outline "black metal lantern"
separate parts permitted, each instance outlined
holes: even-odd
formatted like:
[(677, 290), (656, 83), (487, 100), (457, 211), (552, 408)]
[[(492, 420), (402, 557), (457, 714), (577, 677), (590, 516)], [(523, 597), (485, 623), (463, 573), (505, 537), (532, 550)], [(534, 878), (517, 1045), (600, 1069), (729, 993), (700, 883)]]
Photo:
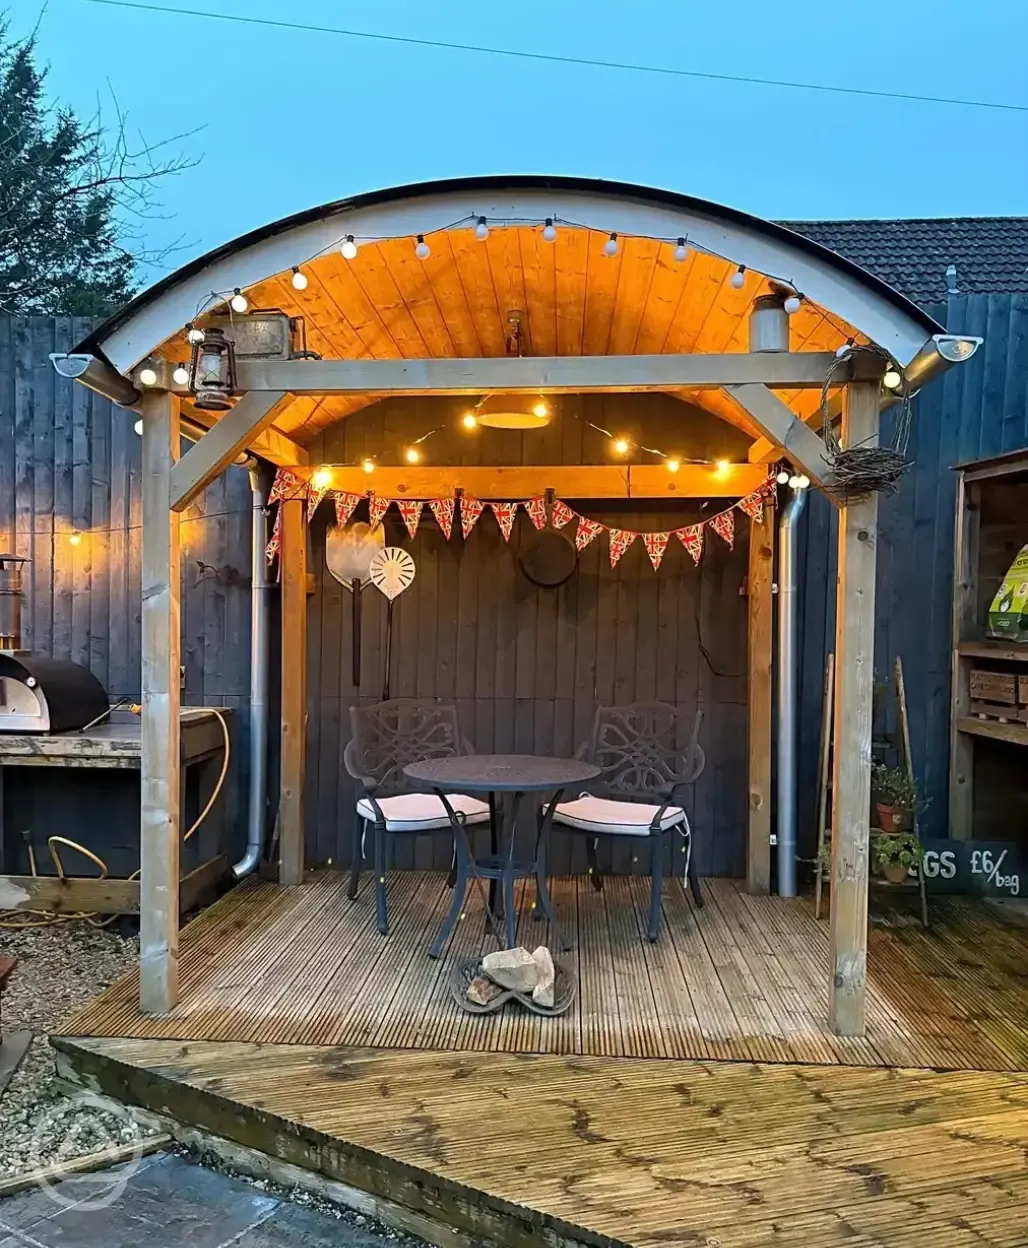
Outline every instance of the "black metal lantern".
[(235, 392), (236, 383), (235, 345), (220, 328), (211, 327), (205, 330), (202, 341), (193, 344), (190, 365), (189, 386), (195, 397), (195, 408), (206, 411), (225, 411), (231, 408), (230, 399)]

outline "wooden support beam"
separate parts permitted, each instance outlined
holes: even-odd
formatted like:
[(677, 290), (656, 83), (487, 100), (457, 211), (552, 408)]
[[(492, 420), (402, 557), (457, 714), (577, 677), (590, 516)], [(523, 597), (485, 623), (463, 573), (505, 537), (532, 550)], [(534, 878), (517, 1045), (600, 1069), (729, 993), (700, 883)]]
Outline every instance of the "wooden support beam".
[(790, 410), (785, 404), (764, 385), (728, 385), (727, 390), (749, 414), (762, 433), (784, 452), (800, 471), (804, 472), (814, 484), (823, 485), (831, 479), (831, 468), (822, 439)]
[[(875, 590), (878, 499), (875, 493), (840, 507), (838, 518), (838, 568), (835, 653), (836, 657), (834, 733), (832, 876), (830, 931), (830, 1024), (836, 1035), (863, 1036), (865, 1029), (872, 713), (874, 672)], [(879, 389), (876, 383), (861, 382), (848, 385), (843, 410), (842, 445), (876, 446), (879, 427)]]
[[(250, 443), (246, 449), (277, 467), (284, 467), (293, 469), (306, 467), (309, 462), (309, 455), (306, 449), (272, 425), (252, 437)], [(212, 413), (200, 411), (194, 408), (189, 408), (182, 414), (188, 418), (189, 425), (195, 425), (199, 429), (212, 429), (219, 423)]]
[(279, 879), (285, 885), (301, 884), (304, 876), (304, 792), (306, 705), (306, 622), (307, 600), (305, 500), (291, 499), (281, 502), (281, 764), (279, 818)]
[(748, 583), (748, 758), (749, 792), (747, 869), (747, 891), (764, 896), (770, 892), (771, 876), (772, 672), (774, 509), (765, 505), (759, 518), (751, 520)]
[(140, 1009), (147, 1013), (168, 1013), (178, 1001), (179, 886), (181, 829), (180, 700), (180, 517), (170, 506), (171, 474), (179, 452), (179, 400), (167, 391), (148, 391), (143, 397), (141, 622), (142, 626), (141, 810)]
[(663, 464), (560, 466), (468, 466), (377, 468), (371, 476), (358, 467), (332, 468), (331, 488), (362, 494), (371, 487), (381, 496), (416, 499), (446, 497), (459, 487), (478, 499), (525, 499), (552, 488), (557, 497), (565, 500), (619, 498), (728, 498), (746, 496), (766, 481), (767, 471), (763, 464), (728, 464), (724, 469), (703, 465), (683, 465), (672, 475)]
[(963, 471), (958, 474), (955, 522), (954, 573), (952, 629), (953, 645), (951, 685), (949, 805), (949, 834), (952, 839), (972, 839), (974, 820), (974, 741), (971, 735), (961, 730), (961, 724), (971, 713), (970, 679), (976, 658), (962, 651), (961, 643), (978, 634), (980, 512), (980, 486)]
[[(659, 391), (757, 384), (786, 389), (822, 387), (829, 368), (838, 361), (831, 352), (735, 353), (724, 354), (468, 358), (331, 360), (241, 360), (236, 368), (239, 391), (287, 391), (293, 394), (474, 394), (486, 392), (563, 393)], [(840, 384), (866, 365), (860, 359), (838, 369)]]
[(281, 392), (268, 391), (244, 394), (234, 408), (215, 423), (172, 469), (170, 490), (172, 508), (180, 512), (241, 452), (248, 448), (256, 437), (272, 424), (279, 406), (285, 395)]
[(76, 877), (62, 879), (55, 876), (0, 876), (0, 910), (44, 910), (58, 915), (83, 912), (105, 914), (138, 914), (140, 907), (140, 885), (138, 881)]

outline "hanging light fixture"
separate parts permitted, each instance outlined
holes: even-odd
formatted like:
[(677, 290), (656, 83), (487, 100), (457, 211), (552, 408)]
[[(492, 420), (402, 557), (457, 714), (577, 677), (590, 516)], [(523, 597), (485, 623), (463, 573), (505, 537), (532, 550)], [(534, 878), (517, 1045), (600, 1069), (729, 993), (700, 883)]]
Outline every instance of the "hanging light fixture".
[(489, 232), (486, 216), (479, 216), (476, 224), (474, 230), (475, 237), (480, 241), (484, 241), (488, 238)]
[(677, 456), (671, 456), (665, 460), (665, 466), (668, 472), (672, 474), (676, 473), (680, 470), (681, 462)]
[(243, 294), (240, 288), (235, 288), (232, 296), (229, 302), (232, 310), (237, 313), (241, 314), (247, 311), (249, 304), (247, 297)]
[(616, 232), (611, 232), (608, 239), (603, 248), (604, 254), (610, 257), (616, 256), (618, 252), (618, 244)]
[(158, 376), (156, 371), (151, 365), (147, 365), (140, 369), (138, 376), (138, 380), (143, 386), (152, 387), (157, 384)]
[(785, 311), (788, 315), (793, 315), (799, 311), (801, 306), (801, 296), (796, 291), (785, 298), (783, 306)]
[(186, 326), (187, 332), (187, 340), (191, 346), (202, 343), (204, 339), (204, 330), (190, 324)]
[(299, 291), (305, 290), (308, 285), (308, 277), (301, 271), (299, 267), (294, 266), (292, 270), (291, 284), (293, 288)]
[(688, 255), (688, 250), (685, 237), (679, 237), (674, 252), (674, 258), (676, 262), (680, 263), (685, 261)]
[(613, 439), (613, 448), (616, 453), (620, 455), (627, 454), (631, 445), (629, 439), (623, 436), (618, 436)]
[(345, 238), (341, 246), (341, 253), (344, 258), (348, 260), (353, 260), (357, 257), (358, 249), (353, 234), (348, 234)]
[(200, 411), (225, 411), (231, 408), (230, 398), (235, 392), (236, 374), (234, 345), (221, 328), (213, 327), (205, 331), (202, 342), (193, 345), (188, 381), (189, 385), (195, 396), (195, 405)]
[(730, 279), (730, 285), (735, 289), (741, 289), (745, 283), (745, 265), (740, 265), (735, 273), (733, 273)]
[(189, 370), (184, 364), (180, 363), (175, 366), (172, 375), (172, 379), (175, 384), (181, 386), (188, 385), (189, 379)]
[(420, 451), (415, 444), (407, 447), (404, 453), (405, 460), (408, 464), (415, 465), (420, 462), (422, 456)]
[(901, 374), (898, 369), (890, 366), (884, 374), (882, 382), (887, 389), (895, 391), (901, 387), (903, 379)]
[[(492, 428), (522, 430), (538, 429), (546, 426), (552, 421), (552, 410), (542, 395), (511, 394), (499, 393), (485, 396), (471, 414), (477, 424)], [(464, 423), (467, 428), (472, 428), (465, 416)]]
[(368, 474), (373, 473), (376, 467), (375, 460), (371, 457), (365, 457), (362, 461), (361, 465), (364, 472)]
[(544, 227), (542, 233), (543, 240), (552, 243), (556, 241), (557, 237), (557, 232), (553, 218), (546, 217)]
[(427, 259), (430, 255), (430, 249), (425, 240), (423, 235), (419, 234), (416, 238), (415, 255), (421, 260)]

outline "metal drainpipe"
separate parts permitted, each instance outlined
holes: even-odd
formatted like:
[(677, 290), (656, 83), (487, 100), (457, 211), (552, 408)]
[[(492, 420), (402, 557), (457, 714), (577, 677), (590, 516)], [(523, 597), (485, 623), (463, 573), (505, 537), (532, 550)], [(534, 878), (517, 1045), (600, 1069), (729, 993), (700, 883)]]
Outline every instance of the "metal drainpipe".
[(779, 526), (778, 591), (778, 691), (777, 758), (777, 874), (779, 896), (796, 897), (797, 801), (797, 614), (796, 525), (805, 508), (807, 488), (794, 488), (791, 497), (781, 510)]
[(266, 534), (266, 495), (257, 470), (251, 469), (249, 474), (252, 494), (250, 713), (248, 830), (247, 847), (244, 855), (232, 868), (237, 879), (252, 873), (260, 860), (264, 843), (267, 766), (269, 659), (268, 634), (268, 618), (271, 587), (267, 579), (265, 556)]

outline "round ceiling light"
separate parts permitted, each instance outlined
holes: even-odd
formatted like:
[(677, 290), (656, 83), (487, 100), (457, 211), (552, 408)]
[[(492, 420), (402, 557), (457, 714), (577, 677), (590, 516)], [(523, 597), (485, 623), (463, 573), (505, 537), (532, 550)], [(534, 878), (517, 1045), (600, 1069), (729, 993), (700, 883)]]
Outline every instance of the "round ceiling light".
[(485, 397), (474, 411), (478, 424), (486, 427), (503, 429), (528, 430), (543, 428), (549, 424), (553, 416), (552, 406), (539, 395), (523, 394), (494, 394)]

